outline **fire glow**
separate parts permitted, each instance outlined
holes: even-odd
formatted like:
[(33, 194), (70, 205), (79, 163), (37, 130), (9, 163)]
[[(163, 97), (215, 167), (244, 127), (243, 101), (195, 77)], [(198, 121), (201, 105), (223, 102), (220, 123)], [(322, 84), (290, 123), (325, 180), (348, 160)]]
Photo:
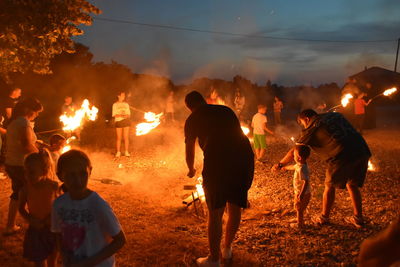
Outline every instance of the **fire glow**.
[(68, 116), (65, 114), (61, 115), (59, 119), (63, 124), (63, 130), (66, 131), (73, 131), (80, 127), (83, 123), (85, 119), (92, 121), (96, 120), (97, 116), (98, 110), (95, 106), (89, 107), (90, 106), (89, 101), (85, 99), (82, 104), (80, 109), (76, 110), (73, 116)]
[(152, 112), (146, 112), (144, 115), (144, 120), (145, 118), (146, 122), (140, 123), (136, 125), (136, 134), (137, 136), (144, 135), (148, 133), (152, 130), (156, 128), (160, 123), (160, 119), (163, 114), (163, 113), (156, 114)]
[(345, 107), (347, 106), (351, 98), (352, 100), (353, 96), (353, 95), (349, 93), (347, 94), (346, 94), (342, 97), (341, 102), (342, 106)]
[(376, 169), (372, 162), (369, 160), (368, 163), (368, 171), (373, 171), (371, 172), (376, 171)]
[(388, 96), (391, 95), (397, 91), (397, 88), (393, 87), (393, 88), (385, 90), (383, 93), (384, 96)]
[(195, 197), (196, 197), (202, 201), (205, 201), (205, 196), (204, 191), (202, 185), (203, 179), (201, 176), (197, 178), (197, 182), (199, 183), (196, 184), (196, 188)]
[(245, 126), (241, 126), (241, 128), (243, 132), (246, 136), (249, 134), (250, 130), (249, 128)]
[(76, 139), (76, 137), (74, 136), (71, 137), (66, 140), (66, 145), (62, 148), (61, 153), (62, 154), (72, 149), (71, 148), (70, 142)]

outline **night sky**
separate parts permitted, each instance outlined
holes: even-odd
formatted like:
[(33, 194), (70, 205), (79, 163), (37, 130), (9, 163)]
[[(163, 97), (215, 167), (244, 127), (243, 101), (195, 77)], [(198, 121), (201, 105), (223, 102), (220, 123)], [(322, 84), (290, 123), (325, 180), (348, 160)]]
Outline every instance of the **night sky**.
[[(154, 0), (97, 0), (92, 2), (104, 12), (95, 18), (93, 26), (83, 28), (86, 34), (74, 39), (90, 47), (94, 60), (108, 62), (114, 60), (130, 67), (133, 72), (155, 74), (169, 77), (176, 83), (189, 83), (192, 79), (200, 77), (220, 78), (230, 80), (235, 75), (239, 74), (261, 84), (268, 80), (284, 85), (305, 84), (317, 85), (321, 83), (335, 82), (342, 84), (347, 76), (362, 71), (365, 67), (378, 66), (393, 70), (397, 45), (397, 40), (400, 36), (400, 0), (338, 0), (332, 1), (310, 0), (277, 0), (273, 1), (259, 0), (204, 0), (200, 1)], [(134, 22), (255, 36), (263, 36), (294, 39), (318, 40), (320, 41), (301, 41), (224, 35), (141, 26), (127, 23), (119, 23), (95, 19), (98, 17)], [(379, 41), (386, 40), (385, 42), (360, 42), (352, 43), (348, 41)], [(320, 40), (345, 41), (346, 42), (324, 42)]]

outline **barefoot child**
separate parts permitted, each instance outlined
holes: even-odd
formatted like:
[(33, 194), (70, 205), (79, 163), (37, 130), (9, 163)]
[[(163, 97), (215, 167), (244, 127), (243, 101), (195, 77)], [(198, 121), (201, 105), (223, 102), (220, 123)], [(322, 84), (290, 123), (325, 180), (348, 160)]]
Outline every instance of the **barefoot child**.
[(88, 157), (84, 152), (77, 150), (71, 150), (62, 154), (58, 161), (57, 170), (57, 174), (59, 178), (65, 185), (68, 191), (54, 201), (52, 212), (52, 224), (51, 229), (57, 236), (57, 241), (61, 250), (64, 266), (115, 266), (114, 254), (124, 246), (125, 242), (125, 236), (115, 215), (108, 203), (95, 192), (87, 188), (88, 179), (91, 173), (92, 167), (91, 163)]
[[(26, 180), (26, 184), (20, 192), (19, 199), (19, 211), (23, 218), (29, 223), (29, 227), (25, 234), (23, 246), (23, 254), (25, 258), (35, 263), (35, 266), (55, 266), (57, 257), (56, 248), (56, 242), (55, 235), (50, 230), (50, 223), (51, 207), (58, 191), (58, 185), (54, 178), (53, 164), (50, 156), (48, 150), (42, 150), (36, 153), (29, 154), (24, 161), (24, 165)], [(27, 205), (28, 211), (26, 209)]]
[(308, 166), (306, 161), (310, 154), (310, 148), (306, 146), (302, 145), (296, 145), (294, 151), (294, 155), (295, 165), (290, 165), (284, 166), (283, 169), (288, 170), (294, 170), (293, 182), (294, 190), (294, 206), (297, 213), (297, 226), (301, 229), (304, 225), (304, 218), (303, 216), (311, 197), (311, 187), (309, 179), (309, 173)]

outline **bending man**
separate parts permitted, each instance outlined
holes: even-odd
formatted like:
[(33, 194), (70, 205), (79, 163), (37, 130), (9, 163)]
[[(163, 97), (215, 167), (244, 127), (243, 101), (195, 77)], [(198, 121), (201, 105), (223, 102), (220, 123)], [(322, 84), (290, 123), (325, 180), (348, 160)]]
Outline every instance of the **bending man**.
[(241, 216), (241, 208), (247, 207), (247, 193), (252, 183), (254, 171), (254, 155), (249, 141), (243, 133), (239, 122), (234, 112), (226, 106), (208, 104), (200, 93), (193, 91), (186, 96), (185, 101), (187, 106), (192, 112), (186, 121), (185, 126), (186, 160), (189, 171), (188, 176), (193, 177), (197, 171), (194, 169), (195, 147), (196, 138), (204, 153), (203, 178), (203, 184), (208, 210), (208, 234), (210, 254), (206, 257), (197, 259), (198, 266), (219, 266), (220, 248), (222, 233), (222, 219), (226, 205), (227, 207), (228, 218), (225, 231), (225, 239), (222, 249), (222, 259), (229, 262), (232, 257), (231, 244), (239, 227)]
[[(321, 225), (329, 222), (329, 217), (335, 198), (335, 192), (336, 188), (342, 189), (347, 188), (352, 202), (353, 208), (354, 216), (346, 220), (357, 227), (361, 227), (365, 224), (362, 214), (362, 197), (359, 189), (363, 186), (368, 166), (368, 161), (371, 155), (369, 148), (362, 136), (355, 130), (342, 114), (332, 112), (321, 114), (317, 114), (314, 110), (308, 109), (298, 114), (297, 119), (298, 123), (304, 127), (300, 137), (298, 138), (297, 143), (308, 146), (327, 162), (325, 185), (323, 196), (322, 213), (316, 222)], [(279, 170), (293, 159), (293, 149), (291, 149), (279, 163), (273, 166), (273, 170)]]

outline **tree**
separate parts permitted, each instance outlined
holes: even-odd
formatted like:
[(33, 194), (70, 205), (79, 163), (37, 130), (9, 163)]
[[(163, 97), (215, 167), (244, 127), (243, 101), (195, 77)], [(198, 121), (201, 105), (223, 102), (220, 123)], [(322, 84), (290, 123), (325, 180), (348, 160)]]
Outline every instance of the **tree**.
[(64, 52), (74, 52), (74, 43), (70, 37), (83, 34), (82, 30), (77, 27), (81, 24), (91, 25), (92, 21), (91, 14), (100, 14), (101, 11), (95, 6), (84, 0), (2, 0), (0, 3), (0, 76), (7, 77), (10, 72), (19, 72), (24, 73), (28, 71), (45, 74), (50, 72), (49, 63), (53, 56)]

